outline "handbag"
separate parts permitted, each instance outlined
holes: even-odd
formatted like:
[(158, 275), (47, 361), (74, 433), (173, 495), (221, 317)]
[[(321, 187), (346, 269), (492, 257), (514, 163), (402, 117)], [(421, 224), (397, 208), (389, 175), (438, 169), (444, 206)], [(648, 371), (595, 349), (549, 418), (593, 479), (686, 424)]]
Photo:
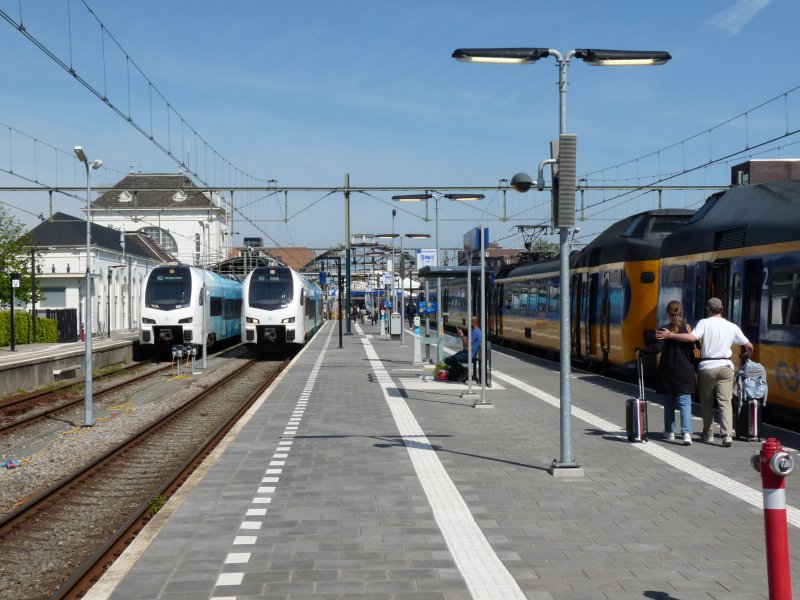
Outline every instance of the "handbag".
[[(701, 349), (700, 342), (698, 341), (692, 344), (690, 356), (689, 358), (696, 364), (700, 362), (701, 358)], [(690, 325), (686, 323), (687, 332), (691, 334), (692, 330)]]

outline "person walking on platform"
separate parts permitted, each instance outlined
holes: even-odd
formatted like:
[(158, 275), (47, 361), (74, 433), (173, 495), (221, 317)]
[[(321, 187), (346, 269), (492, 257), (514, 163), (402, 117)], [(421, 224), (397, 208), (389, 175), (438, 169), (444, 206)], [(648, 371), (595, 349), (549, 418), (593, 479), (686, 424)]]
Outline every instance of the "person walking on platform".
[(700, 341), (702, 345), (700, 362), (698, 366), (698, 386), (701, 403), (703, 423), (703, 441), (712, 442), (714, 435), (712, 430), (713, 422), (714, 399), (719, 404), (720, 416), (720, 429), (723, 447), (732, 446), (732, 390), (734, 379), (734, 366), (730, 358), (732, 354), (731, 347), (734, 343), (744, 345), (748, 355), (753, 353), (753, 345), (737, 325), (722, 317), (723, 305), (719, 298), (713, 297), (707, 301), (706, 310), (709, 316), (699, 321), (692, 333), (675, 333), (670, 330), (659, 330), (656, 334), (657, 339), (673, 339), (678, 341), (691, 342)]
[(409, 300), (409, 302), (405, 308), (406, 317), (409, 324), (409, 328), (413, 328), (414, 318), (416, 312), (416, 308), (413, 300)]
[[(646, 355), (660, 354), (656, 377), (656, 391), (666, 396), (664, 411), (664, 437), (668, 440), (674, 440), (676, 426), (675, 413), (676, 403), (680, 414), (681, 437), (685, 446), (692, 445), (692, 420), (691, 397), (695, 390), (695, 368), (693, 360), (693, 343), (672, 339), (658, 340), (652, 344), (636, 351), (637, 358)], [(683, 320), (682, 305), (677, 301), (670, 301), (665, 309), (670, 321), (660, 327), (676, 333), (690, 333), (693, 329)]]

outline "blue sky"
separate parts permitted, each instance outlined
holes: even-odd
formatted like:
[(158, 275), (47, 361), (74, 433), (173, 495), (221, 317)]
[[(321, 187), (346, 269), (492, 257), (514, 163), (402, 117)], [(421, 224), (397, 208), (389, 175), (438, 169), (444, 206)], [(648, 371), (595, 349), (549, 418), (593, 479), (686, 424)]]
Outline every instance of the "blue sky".
[[(181, 142), (178, 121), (171, 119), (169, 146), (203, 174), (209, 185), (241, 185), (274, 179), (280, 187), (341, 187), (347, 172), (352, 186), (428, 187), (445, 192), (461, 186), (494, 186), (521, 170), (533, 174), (558, 132), (557, 67), (552, 57), (528, 66), (466, 64), (450, 58), (458, 47), (550, 47), (565, 53), (574, 48), (650, 49), (670, 51), (673, 60), (655, 68), (595, 68), (574, 59), (569, 69), (568, 130), (578, 135), (578, 173), (597, 183), (627, 183), (701, 167), (669, 180), (673, 185), (720, 185), (728, 182), (730, 166), (748, 158), (737, 152), (800, 127), (800, 96), (796, 92), (717, 128), (722, 123), (800, 85), (796, 64), (800, 3), (793, 0), (677, 0), (668, 3), (511, 1), (367, 2), (184, 1), (90, 2), (89, 7), (134, 63), (128, 62), (78, 0), (57, 2), (0, 0), (0, 9), (14, 21), (22, 20), (27, 30), (135, 121), (167, 140), (165, 111), (150, 110), (152, 96), (136, 67), (209, 146), (198, 151), (187, 134)], [(83, 167), (43, 144), (68, 152), (77, 144), (108, 167), (94, 174), (96, 185), (113, 185), (130, 167), (147, 172), (177, 172), (178, 165), (5, 21), (0, 22), (2, 91), (0, 102), (0, 186), (30, 185), (7, 170), (48, 185), (84, 185)], [(235, 244), (245, 235), (259, 235), (282, 244), (328, 247), (344, 241), (344, 201), (341, 194), (290, 192), (286, 223), (283, 198), (251, 193), (236, 196), (237, 205), (261, 232), (237, 215)], [(490, 227), (491, 238), (510, 248), (522, 245), (515, 225), (548, 222), (548, 193), (503, 195), (495, 190), (482, 202), (463, 207), (444, 200), (441, 207), (441, 246), (459, 246), (464, 232), (481, 223)], [(425, 206), (390, 201), (391, 191), (351, 197), (351, 233), (391, 232), (393, 207), (399, 211), (393, 226), (400, 233), (434, 233), (432, 203), (425, 222)], [(656, 196), (589, 191), (581, 236), (584, 241), (624, 216), (655, 206)], [(38, 212), (48, 213), (47, 194), (2, 193), (0, 199), (18, 219), (33, 226)], [(792, 135), (757, 149), (757, 158), (800, 157)], [(663, 206), (697, 207), (708, 192), (686, 190), (664, 193)], [(53, 209), (80, 216), (82, 201), (56, 194)], [(209, 168), (215, 150), (236, 168)], [(734, 153), (733, 157), (703, 168), (704, 163)], [(41, 140), (36, 145), (8, 127)]]

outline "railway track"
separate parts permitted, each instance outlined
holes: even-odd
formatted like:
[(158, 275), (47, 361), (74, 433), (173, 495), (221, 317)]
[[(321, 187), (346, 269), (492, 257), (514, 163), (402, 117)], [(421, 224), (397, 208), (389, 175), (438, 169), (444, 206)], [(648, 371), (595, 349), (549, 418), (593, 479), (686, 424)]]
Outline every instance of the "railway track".
[(146, 427), (81, 469), (0, 519), (0, 545), (3, 549), (0, 565), (0, 598), (79, 598), (113, 561), (151, 515), (154, 508), (174, 492), (284, 367), (287, 363), (249, 361), (223, 378), (214, 382), (156, 422)]
[[(30, 424), (41, 419), (52, 417), (70, 409), (84, 401), (82, 383), (71, 382), (71, 383), (52, 389), (41, 390), (9, 401), (0, 406), (0, 433), (10, 432)], [(159, 368), (151, 369), (118, 382), (93, 391), (94, 397), (99, 400), (125, 387), (169, 370), (172, 365), (167, 365)], [(148, 361), (144, 363), (139, 363), (96, 377), (92, 380), (96, 383), (140, 369), (146, 368), (153, 361)]]

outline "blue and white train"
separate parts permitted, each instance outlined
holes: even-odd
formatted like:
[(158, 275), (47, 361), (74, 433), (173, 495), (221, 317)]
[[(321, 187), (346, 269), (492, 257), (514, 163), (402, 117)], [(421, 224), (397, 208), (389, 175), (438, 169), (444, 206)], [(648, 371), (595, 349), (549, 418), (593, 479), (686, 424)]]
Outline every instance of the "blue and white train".
[(301, 348), (323, 324), (323, 296), (319, 286), (294, 270), (285, 266), (266, 266), (256, 268), (248, 274), (244, 281), (241, 340), (251, 348), (261, 352), (277, 352)]
[(203, 306), (202, 289), (205, 281), (206, 295), (209, 299), (206, 315), (206, 337), (208, 346), (212, 346), (217, 342), (240, 338), (241, 331), (242, 282), (194, 267), (177, 263), (171, 263), (155, 267), (146, 280), (141, 317), (140, 344), (165, 347), (184, 344), (203, 345)]

